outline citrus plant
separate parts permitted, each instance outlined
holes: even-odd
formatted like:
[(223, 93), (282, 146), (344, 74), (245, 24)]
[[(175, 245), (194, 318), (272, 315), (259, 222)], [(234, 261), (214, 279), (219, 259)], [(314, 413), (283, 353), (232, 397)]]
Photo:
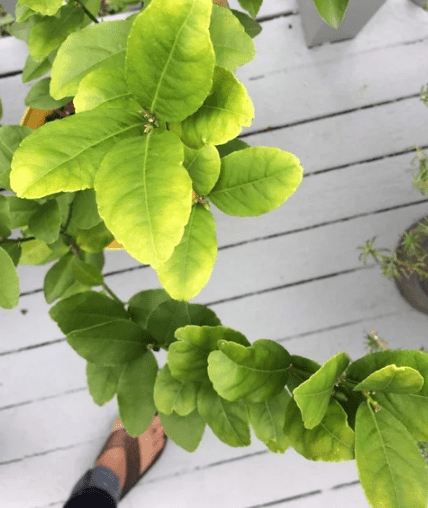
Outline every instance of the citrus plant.
[[(296, 155), (270, 147), (253, 147), (238, 139), (243, 127), (252, 125), (254, 106), (243, 84), (235, 77), (235, 70), (255, 57), (253, 38), (261, 29), (254, 20), (262, 1), (239, 0), (251, 16), (205, 0), (150, 0), (140, 12), (125, 19), (86, 26), (82, 14), (91, 20), (100, 7), (100, 1), (71, 2), (35, 0), (20, 0), (16, 10), (20, 19), (12, 30), (28, 41), (30, 53), (22, 79), (36, 79), (51, 71), (51, 76), (35, 84), (27, 101), (43, 100), (58, 108), (73, 101), (76, 113), (34, 129), (10, 124), (0, 128), (0, 185), (13, 195), (0, 195), (0, 307), (12, 310), (19, 301), (18, 264), (45, 264), (56, 261), (45, 275), (43, 287), (46, 303), (56, 302), (48, 311), (78, 355), (87, 361), (87, 384), (94, 402), (101, 406), (117, 396), (119, 414), (128, 433), (135, 438), (148, 428), (157, 410), (169, 439), (190, 453), (198, 447), (207, 424), (222, 442), (237, 448), (250, 445), (250, 427), (271, 452), (284, 453), (290, 446), (309, 460), (331, 462), (356, 460), (358, 475), (369, 503), (375, 508), (408, 506), (426, 508), (428, 497), (428, 470), (422, 451), (428, 436), (428, 356), (424, 351), (388, 349), (371, 353), (353, 362), (341, 351), (321, 365), (311, 359), (294, 355), (273, 340), (262, 338), (251, 344), (242, 333), (223, 324), (213, 311), (202, 305), (188, 303), (208, 283), (217, 255), (216, 227), (211, 205), (232, 216), (258, 216), (280, 207), (302, 183), (303, 170)], [(154, 268), (163, 288), (139, 292), (123, 303), (104, 282), (104, 250), (115, 238), (133, 258)], [(70, 20), (61, 37), (47, 37), (47, 25)], [(160, 370), (154, 352), (167, 350), (167, 363)], [(16, 228), (21, 230), (22, 238), (9, 238)]]

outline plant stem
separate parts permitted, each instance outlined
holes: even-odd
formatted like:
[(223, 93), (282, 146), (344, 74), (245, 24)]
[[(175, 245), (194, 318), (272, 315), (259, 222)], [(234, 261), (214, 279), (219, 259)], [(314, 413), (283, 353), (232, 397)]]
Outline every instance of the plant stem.
[(85, 6), (85, 5), (80, 2), (77, 0), (75, 0), (76, 5), (81, 7), (91, 20), (95, 22), (95, 23), (99, 23), (99, 22)]

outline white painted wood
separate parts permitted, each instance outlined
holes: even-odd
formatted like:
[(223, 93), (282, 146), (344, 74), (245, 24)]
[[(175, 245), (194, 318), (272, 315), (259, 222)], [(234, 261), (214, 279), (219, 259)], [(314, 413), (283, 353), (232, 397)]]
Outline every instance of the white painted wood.
[(411, 0), (412, 2), (421, 7), (422, 7), (426, 4), (426, 0)]
[(341, 41), (354, 38), (376, 13), (386, 0), (349, 0), (344, 18), (338, 28), (333, 28), (323, 20), (316, 8), (313, 0), (298, 0), (300, 13), (304, 31), (307, 47), (309, 48), (329, 42)]
[[(244, 333), (251, 342), (263, 337), (278, 341), (293, 354), (306, 356), (322, 363), (339, 351), (346, 351), (353, 361), (366, 354), (365, 335), (373, 328), (391, 348), (417, 349), (428, 344), (426, 337), (427, 316), (413, 309), (401, 296), (393, 281), (384, 278), (378, 265), (370, 257), (366, 269), (358, 259), (358, 247), (377, 234), (376, 248), (394, 249), (403, 231), (415, 220), (428, 215), (427, 198), (412, 189), (411, 161), (416, 152), (406, 150), (414, 145), (427, 146), (424, 135), (428, 111), (417, 94), (428, 79), (422, 61), (428, 34), (428, 19), (423, 10), (409, 2), (389, 0), (379, 12), (379, 27), (368, 24), (354, 40), (307, 50), (293, 1), (275, 0), (275, 13), (290, 14), (263, 22), (263, 31), (256, 40), (258, 52), (255, 61), (238, 71), (256, 106), (256, 119), (244, 139), (252, 145), (275, 146), (296, 153), (305, 169), (303, 182), (295, 194), (280, 208), (261, 217), (231, 218), (212, 207), (216, 219), (219, 256), (209, 284), (192, 302), (208, 304), (225, 324)], [(21, 296), (18, 307), (9, 311), (0, 308), (0, 480), (5, 507), (16, 508), (62, 508), (78, 479), (90, 468), (107, 438), (118, 409), (116, 399), (99, 408), (88, 394), (85, 371), (86, 361), (76, 354), (50, 316), (42, 291), (43, 279), (51, 264), (43, 266), (19, 266)], [(250, 447), (234, 448), (222, 444), (207, 427), (200, 447), (190, 455), (170, 441), (161, 459), (119, 506), (126, 508), (146, 506), (189, 508), (203, 507), (252, 508), (271, 503), (286, 508), (369, 507), (358, 481), (355, 461), (333, 464), (310, 462), (290, 449), (283, 455), (272, 454), (254, 436)], [(106, 251), (105, 277), (107, 283), (124, 302), (140, 290), (160, 287), (155, 272), (121, 251)], [(18, 76), (0, 79), (0, 97), (6, 97), (4, 123), (20, 123), (24, 112), (22, 106), (26, 91)], [(154, 353), (161, 368), (166, 362), (166, 351)], [(270, 125), (284, 128), (260, 133)], [(263, 73), (265, 78), (251, 79)]]

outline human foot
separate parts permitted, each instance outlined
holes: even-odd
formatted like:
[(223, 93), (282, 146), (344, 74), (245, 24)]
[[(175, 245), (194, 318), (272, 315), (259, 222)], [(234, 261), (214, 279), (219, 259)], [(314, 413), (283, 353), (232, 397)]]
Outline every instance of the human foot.
[[(158, 414), (153, 419), (151, 426), (143, 434), (138, 437), (139, 450), (140, 454), (140, 475), (147, 470), (151, 463), (153, 458), (164, 445), (164, 435), (163, 428), (160, 422)], [(106, 467), (113, 471), (119, 479), (122, 491), (125, 483), (127, 474), (126, 459), (126, 451), (124, 447), (120, 446), (110, 449), (105, 452), (96, 460), (95, 464)], [(112, 432), (125, 427), (119, 417), (116, 419), (112, 427)]]

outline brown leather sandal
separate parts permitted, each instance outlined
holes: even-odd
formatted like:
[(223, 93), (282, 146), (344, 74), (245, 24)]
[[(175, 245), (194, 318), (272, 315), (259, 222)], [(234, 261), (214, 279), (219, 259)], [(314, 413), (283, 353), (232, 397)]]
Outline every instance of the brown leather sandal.
[[(127, 473), (126, 480), (121, 495), (120, 500), (122, 500), (129, 491), (147, 472), (157, 460), (163, 451), (167, 441), (167, 437), (164, 432), (164, 443), (162, 448), (153, 456), (150, 464), (141, 475), (140, 472), (140, 454), (138, 437), (134, 438), (128, 435), (125, 429), (121, 428), (112, 432), (97, 459), (106, 451), (112, 448), (123, 446), (125, 448)], [(157, 411), (155, 415), (158, 415)]]

